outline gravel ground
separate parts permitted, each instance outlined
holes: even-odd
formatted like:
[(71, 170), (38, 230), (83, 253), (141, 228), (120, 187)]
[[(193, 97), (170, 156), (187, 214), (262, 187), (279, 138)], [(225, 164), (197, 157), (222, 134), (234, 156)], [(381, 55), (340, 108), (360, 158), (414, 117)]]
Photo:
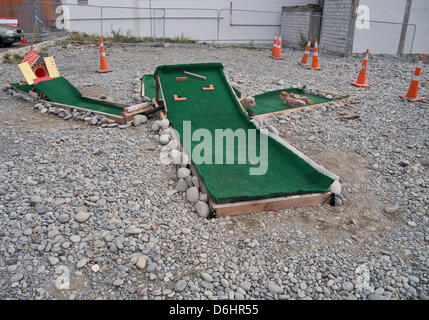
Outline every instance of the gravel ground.
[[(33, 103), (17, 99), (2, 91), (0, 98), (0, 298), (11, 299), (428, 299), (429, 229), (428, 219), (429, 147), (427, 104), (402, 102), (398, 96), (405, 94), (415, 65), (413, 61), (386, 56), (370, 56), (368, 70), (369, 90), (350, 86), (351, 80), (355, 82), (363, 57), (342, 58), (320, 55), (321, 71), (305, 70), (297, 65), (303, 52), (287, 50), (285, 61), (268, 59), (269, 50), (172, 45), (167, 48), (106, 46), (107, 60), (114, 73), (100, 75), (94, 72), (98, 65), (98, 50), (95, 46), (47, 49), (55, 57), (61, 73), (85, 93), (95, 96), (103, 94), (114, 100), (132, 104), (136, 77), (154, 71), (158, 64), (222, 61), (228, 79), (247, 96), (292, 85), (306, 85), (312, 88), (353, 95), (354, 103), (265, 120), (276, 128), (281, 136), (313, 159), (341, 177), (344, 200), (343, 206), (308, 207), (209, 220), (199, 216), (184, 194), (173, 191), (177, 182), (175, 165), (163, 165), (160, 160), (161, 145), (151, 130), (153, 119), (140, 126), (124, 129), (96, 126), (77, 120), (64, 121), (52, 114), (42, 114), (33, 108)], [(18, 68), (13, 65), (0, 65), (0, 83), (22, 79)], [(428, 97), (428, 70), (424, 64), (420, 95)], [(359, 114), (360, 119), (344, 120), (339, 117), (343, 113)]]

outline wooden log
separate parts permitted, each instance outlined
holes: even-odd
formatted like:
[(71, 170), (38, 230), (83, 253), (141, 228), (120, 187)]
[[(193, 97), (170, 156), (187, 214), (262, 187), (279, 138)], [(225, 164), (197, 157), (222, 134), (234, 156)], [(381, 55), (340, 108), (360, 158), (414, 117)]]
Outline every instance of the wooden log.
[[(146, 103), (136, 104), (138, 105), (129, 106), (124, 108), (124, 112), (132, 112), (140, 110), (145, 109), (147, 108), (145, 107), (151, 107), (151, 103), (145, 102)], [(145, 111), (147, 110), (143, 110)]]
[(202, 80), (206, 80), (206, 78), (207, 77), (196, 74), (190, 72), (184, 71), (184, 75), (185, 74), (192, 77)]

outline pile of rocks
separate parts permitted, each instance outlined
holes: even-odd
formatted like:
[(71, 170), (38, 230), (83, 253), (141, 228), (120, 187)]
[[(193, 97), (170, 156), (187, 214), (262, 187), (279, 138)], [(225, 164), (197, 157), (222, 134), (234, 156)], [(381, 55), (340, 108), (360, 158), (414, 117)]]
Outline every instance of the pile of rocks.
[(318, 96), (329, 99), (333, 99), (334, 97), (332, 95), (328, 94), (325, 93), (320, 91), (308, 88), (303, 88), (303, 93), (306, 94), (310, 94), (316, 96)]
[(150, 102), (152, 101), (149, 97), (145, 96), (142, 97), (141, 93), (141, 89), (142, 81), (140, 78), (136, 77), (132, 82), (134, 88), (133, 91), (134, 93), (133, 98), (136, 103), (146, 102)]
[[(133, 123), (119, 124), (114, 120), (106, 117), (102, 115), (98, 115), (92, 112), (88, 111), (79, 111), (75, 109), (70, 110), (65, 108), (55, 107), (51, 103), (47, 102), (38, 102), (33, 106), (34, 110), (38, 111), (43, 114), (51, 114), (56, 115), (64, 120), (71, 120), (69, 119), (84, 121), (92, 125), (98, 125), (103, 128), (112, 128), (117, 127), (121, 129), (125, 129), (131, 127), (132, 124), (135, 126), (139, 126), (142, 124), (147, 122), (147, 116), (138, 114), (133, 117)], [(17, 92), (9, 86), (5, 87), (1, 90), (12, 95), (13, 97), (21, 99), (28, 102), (34, 102), (36, 98), (34, 98), (29, 95), (22, 93)], [(105, 95), (101, 97), (106, 98)]]
[(255, 107), (256, 105), (255, 98), (253, 97), (246, 97), (242, 99), (241, 98), (241, 102), (243, 106), (250, 107)]
[(290, 107), (302, 107), (306, 105), (307, 104), (313, 104), (312, 100), (306, 97), (298, 95), (299, 94), (289, 93), (285, 91), (281, 91), (283, 92), (280, 92), (280, 99), (284, 101), (284, 104)]
[(170, 125), (168, 118), (163, 120), (157, 120), (153, 122), (151, 129), (155, 134), (155, 138), (163, 147), (161, 151), (160, 158), (162, 163), (168, 165), (172, 164), (177, 166), (177, 174), (178, 180), (175, 186), (175, 189), (169, 192), (172, 194), (177, 192), (186, 194), (186, 200), (195, 205), (195, 209), (200, 217), (208, 218), (210, 215), (210, 209), (208, 203), (208, 194), (200, 192), (200, 184), (197, 176), (192, 176), (191, 171), (189, 168), (190, 164), (189, 156), (184, 152), (180, 150), (180, 144), (178, 135)]

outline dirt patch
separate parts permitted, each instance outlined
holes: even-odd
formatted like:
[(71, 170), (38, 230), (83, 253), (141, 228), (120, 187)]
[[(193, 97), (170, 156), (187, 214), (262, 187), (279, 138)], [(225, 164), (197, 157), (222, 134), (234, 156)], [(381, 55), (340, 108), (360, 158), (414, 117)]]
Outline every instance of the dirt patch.
[[(54, 299), (61, 300), (69, 300), (72, 293), (77, 293), (81, 294), (84, 292), (91, 293), (92, 288), (91, 281), (85, 276), (72, 275), (67, 283), (59, 278), (51, 281), (45, 282), (44, 289), (50, 293)], [(60, 287), (63, 286), (64, 290)], [(68, 286), (66, 288), (64, 286)]]
[(374, 241), (374, 234), (381, 238), (391, 228), (400, 222), (400, 218), (394, 215), (389, 215), (383, 212), (384, 205), (380, 200), (365, 191), (363, 186), (370, 181), (371, 173), (368, 168), (368, 162), (358, 154), (332, 151), (317, 152), (309, 155), (315, 162), (324, 166), (329, 170), (340, 176), (347, 185), (348, 191), (343, 192), (346, 200), (342, 207), (333, 207), (328, 205), (280, 210), (278, 214), (266, 213), (259, 213), (240, 217), (238, 221), (245, 227), (240, 230), (244, 237), (256, 237), (269, 230), (277, 229), (283, 225), (287, 228), (292, 227), (297, 227), (305, 233), (310, 232), (320, 239), (320, 249), (341, 239), (348, 239), (349, 246), (356, 249), (365, 243), (370, 243)]
[(107, 96), (109, 100), (112, 100), (117, 102), (121, 101), (121, 98), (114, 94), (114, 92), (108, 92), (110, 91), (106, 88), (101, 87), (96, 85), (89, 85), (91, 86), (87, 86), (79, 87), (78, 89), (82, 94), (83, 96), (100, 99), (100, 96)]
[(365, 183), (370, 181), (371, 174), (368, 170), (369, 165), (367, 161), (359, 155), (355, 153), (350, 153), (334, 151), (322, 151), (311, 155), (312, 159), (332, 172), (341, 177), (342, 180), (346, 182), (352, 182)]
[[(12, 112), (6, 112), (0, 113), (3, 123), (7, 122), (6, 126), (18, 126), (24, 129), (56, 129), (67, 128), (71, 126), (80, 126), (84, 127), (87, 126), (85, 122), (71, 121), (73, 120), (67, 121), (63, 120), (55, 115), (51, 114), (42, 114), (33, 110), (32, 105), (22, 106), (16, 109)], [(27, 121), (22, 121), (25, 119)]]

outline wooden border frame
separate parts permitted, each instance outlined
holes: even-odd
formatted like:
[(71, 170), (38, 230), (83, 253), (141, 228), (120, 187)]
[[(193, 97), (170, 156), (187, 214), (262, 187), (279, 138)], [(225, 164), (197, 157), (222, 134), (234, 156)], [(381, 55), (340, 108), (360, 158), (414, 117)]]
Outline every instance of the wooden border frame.
[(307, 206), (318, 206), (324, 204), (330, 204), (332, 201), (333, 193), (329, 192), (321, 193), (298, 195), (284, 197), (280, 197), (257, 200), (243, 201), (233, 203), (219, 204), (215, 204), (209, 200), (209, 205), (216, 214), (216, 217), (241, 215), (243, 214), (267, 211), (278, 211), (276, 210)]
[[(332, 203), (334, 194), (331, 192), (308, 194), (287, 196), (264, 199), (256, 200), (234, 202), (223, 204), (216, 204), (212, 195), (209, 193), (204, 181), (197, 171), (193, 162), (190, 163), (190, 168), (192, 175), (197, 177), (199, 182), (200, 190), (208, 195), (208, 203), (212, 213), (212, 217), (234, 216), (239, 215), (267, 211), (276, 211), (282, 209), (307, 206), (317, 206)], [(165, 103), (165, 98), (162, 91), (162, 86), (159, 77), (155, 77), (156, 96), (153, 100), (154, 105), (157, 106), (161, 104), (164, 105), (165, 111), (167, 111), (167, 107)], [(234, 95), (243, 111), (247, 114), (228, 80), (226, 80), (234, 94)], [(165, 119), (166, 117), (164, 112), (160, 111), (159, 114), (160, 119)], [(183, 145), (180, 140), (178, 142), (181, 150), (183, 150)], [(161, 90), (162, 100), (159, 99), (159, 92)]]
[[(326, 104), (340, 102), (345, 103), (350, 102), (352, 101), (354, 97), (353, 96), (349, 96), (342, 99), (329, 101), (323, 103), (306, 106), (295, 108), (282, 110), (269, 113), (255, 115), (251, 119), (262, 120), (266, 118), (283, 114), (290, 114), (296, 112), (300, 112), (304, 109), (308, 108), (312, 110), (319, 108)], [(331, 95), (334, 97), (341, 97), (345, 95), (342, 95), (322, 90), (316, 90), (319, 92)]]
[[(151, 109), (151, 107), (144, 107), (134, 111), (130, 112), (126, 112), (122, 111), (121, 115), (119, 116), (106, 113), (100, 111), (96, 111), (91, 109), (83, 108), (79, 107), (46, 100), (43, 94), (39, 96), (33, 90), (27, 93), (16, 88), (12, 86), (9, 87), (20, 94), (28, 96), (40, 103), (48, 103), (52, 105), (61, 108), (71, 110), (77, 110), (81, 112), (89, 112), (93, 113), (97, 115), (101, 115), (107, 118), (112, 119), (116, 122), (120, 124), (126, 124), (131, 122), (134, 115), (144, 112)], [(115, 106), (119, 106), (125, 108), (131, 106), (124, 104), (92, 97), (88, 96), (83, 96), (83, 97), (91, 99)]]

